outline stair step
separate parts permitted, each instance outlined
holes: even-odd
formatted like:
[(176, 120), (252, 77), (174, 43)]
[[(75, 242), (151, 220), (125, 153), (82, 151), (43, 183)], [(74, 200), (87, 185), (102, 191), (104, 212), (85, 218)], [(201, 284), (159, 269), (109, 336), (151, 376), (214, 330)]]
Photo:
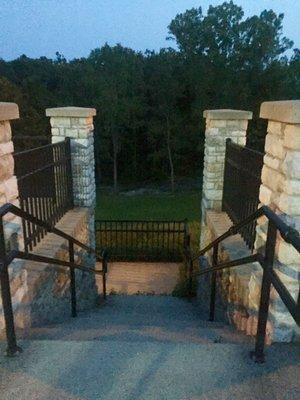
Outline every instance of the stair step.
[(168, 296), (118, 296), (108, 296), (107, 301), (101, 306), (91, 311), (79, 313), (77, 318), (68, 320), (62, 323), (32, 329), (28, 332), (18, 332), (18, 336), (28, 339), (56, 340), (61, 339), (68, 341), (95, 340), (124, 340), (130, 342), (158, 341), (166, 343), (212, 343), (216, 342), (227, 343), (250, 343), (252, 339), (237, 332), (231, 327), (221, 322), (210, 322), (204, 319), (204, 316), (195, 305), (189, 301)]
[[(210, 344), (150, 342), (129, 342), (119, 338), (118, 340), (86, 341), (64, 341), (60, 340), (50, 341), (25, 341), (21, 343), (25, 352), (13, 359), (0, 358), (1, 390), (1, 400), (26, 400), (30, 399), (61, 400), (77, 400), (82, 399), (113, 400), (117, 399), (136, 400), (231, 399), (250, 399), (271, 400), (278, 398), (298, 399), (300, 387), (299, 378), (300, 348), (292, 345), (284, 346), (272, 346), (268, 351), (268, 363), (263, 365), (254, 364), (248, 354), (251, 346), (243, 344)], [(0, 350), (4, 350), (4, 343), (0, 343)]]

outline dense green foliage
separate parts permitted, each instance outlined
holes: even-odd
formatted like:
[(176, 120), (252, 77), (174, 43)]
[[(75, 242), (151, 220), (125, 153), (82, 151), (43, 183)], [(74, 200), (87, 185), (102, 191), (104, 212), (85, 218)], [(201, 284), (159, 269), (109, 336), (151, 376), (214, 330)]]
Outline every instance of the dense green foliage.
[(207, 15), (203, 15), (201, 8), (194, 8), (176, 16), (169, 26), (169, 39), (175, 41), (177, 49), (169, 48), (143, 54), (118, 45), (113, 47), (106, 45), (92, 51), (88, 57), (68, 61), (58, 53), (55, 60), (42, 57), (34, 60), (24, 56), (9, 62), (0, 59), (0, 81), (1, 101), (16, 101), (20, 107), (22, 119), (16, 123), (14, 130), (15, 134), (38, 135), (49, 134), (49, 123), (45, 116), (45, 108), (70, 105), (96, 107), (98, 113), (95, 121), (96, 133), (96, 156), (97, 176), (101, 181), (114, 182), (117, 189), (117, 182), (143, 182), (169, 178), (172, 186), (176, 177), (200, 174), (204, 133), (202, 113), (204, 109), (217, 108), (234, 108), (254, 111), (254, 120), (250, 127), (249, 143), (253, 146), (262, 147), (265, 127), (258, 119), (259, 107), (262, 101), (270, 100), (300, 98), (300, 52), (296, 49), (292, 52), (293, 43), (282, 35), (283, 14), (277, 15), (272, 11), (264, 11), (260, 14), (245, 19), (242, 8), (230, 1), (209, 9)]
[(99, 191), (97, 194), (97, 202), (95, 218), (97, 219), (120, 220), (124, 219), (124, 215), (126, 215), (126, 219), (131, 220), (181, 220), (188, 219), (189, 222), (200, 221), (200, 192), (190, 192), (170, 194), (162, 193), (156, 195), (152, 194), (147, 194), (130, 196), (125, 194), (116, 196), (111, 194)]

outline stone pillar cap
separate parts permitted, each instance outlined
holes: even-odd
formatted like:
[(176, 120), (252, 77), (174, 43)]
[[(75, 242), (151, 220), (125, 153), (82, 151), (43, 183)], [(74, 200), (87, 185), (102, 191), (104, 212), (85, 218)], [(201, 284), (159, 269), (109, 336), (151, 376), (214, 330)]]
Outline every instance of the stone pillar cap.
[(217, 110), (205, 110), (203, 113), (203, 117), (207, 119), (226, 120), (248, 120), (252, 119), (253, 112), (241, 110), (227, 109), (219, 109)]
[(283, 101), (263, 102), (260, 109), (260, 117), (266, 119), (279, 122), (296, 124), (300, 124), (300, 100), (286, 100), (288, 101)]
[(48, 108), (46, 110), (46, 116), (51, 117), (92, 117), (96, 115), (96, 109), (94, 108), (90, 108), (78, 107), (70, 106), (68, 107)]
[(19, 118), (19, 109), (17, 104), (16, 103), (6, 102), (0, 102), (0, 121), (3, 121), (17, 119)]

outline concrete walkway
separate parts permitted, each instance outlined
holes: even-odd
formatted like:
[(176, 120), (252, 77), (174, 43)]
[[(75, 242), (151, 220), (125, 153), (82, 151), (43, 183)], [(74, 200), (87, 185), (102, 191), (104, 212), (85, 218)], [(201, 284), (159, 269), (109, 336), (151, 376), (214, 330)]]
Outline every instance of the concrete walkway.
[[(124, 399), (129, 400), (141, 399), (166, 400), (244, 399), (300, 399), (300, 345), (275, 345), (269, 348), (267, 363), (263, 365), (254, 364), (248, 357), (249, 350), (253, 349), (253, 342), (244, 336), (233, 332), (231, 328), (220, 323), (207, 323), (199, 313), (197, 308), (187, 301), (169, 297), (137, 296), (110, 296), (106, 305), (94, 311), (62, 324), (34, 330), (21, 341), (25, 353), (11, 360), (0, 356), (0, 400), (46, 399), (91, 400), (101, 399), (114, 400)], [(5, 344), (1, 343), (0, 349), (3, 354)]]

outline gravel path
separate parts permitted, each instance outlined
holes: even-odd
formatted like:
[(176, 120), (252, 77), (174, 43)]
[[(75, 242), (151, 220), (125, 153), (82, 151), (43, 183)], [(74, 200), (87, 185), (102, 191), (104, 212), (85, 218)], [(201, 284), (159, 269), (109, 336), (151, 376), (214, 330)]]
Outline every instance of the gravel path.
[[(102, 400), (134, 399), (156, 400), (253, 399), (272, 400), (277, 399), (300, 399), (300, 345), (276, 345), (268, 349), (267, 363), (263, 365), (254, 364), (247, 355), (253, 346), (252, 341), (239, 334), (234, 333), (231, 328), (219, 323), (207, 323), (192, 304), (186, 301), (170, 297), (118, 296), (111, 296), (105, 306), (62, 324), (35, 330), (21, 341), (25, 353), (11, 360), (0, 356), (0, 400), (42, 399), (47, 400)], [(2, 342), (0, 348), (2, 354), (5, 346)]]

